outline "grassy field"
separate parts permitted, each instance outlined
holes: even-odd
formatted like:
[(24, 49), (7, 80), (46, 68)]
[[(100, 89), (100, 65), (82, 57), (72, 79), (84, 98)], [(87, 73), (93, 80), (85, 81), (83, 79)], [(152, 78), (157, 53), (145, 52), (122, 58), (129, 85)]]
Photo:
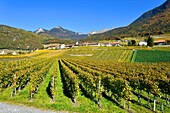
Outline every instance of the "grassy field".
[(135, 60), (133, 61), (138, 62), (170, 62), (170, 52), (168, 51), (153, 50), (137, 50), (135, 54)]

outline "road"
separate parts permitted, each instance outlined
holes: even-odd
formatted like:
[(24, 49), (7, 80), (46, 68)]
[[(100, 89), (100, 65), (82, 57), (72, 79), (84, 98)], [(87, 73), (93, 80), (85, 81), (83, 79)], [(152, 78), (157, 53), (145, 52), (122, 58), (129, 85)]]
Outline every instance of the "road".
[(67, 113), (69, 112), (62, 111), (54, 112), (56, 111), (47, 110), (43, 110), (31, 107), (22, 106), (10, 104), (0, 102), (0, 113)]

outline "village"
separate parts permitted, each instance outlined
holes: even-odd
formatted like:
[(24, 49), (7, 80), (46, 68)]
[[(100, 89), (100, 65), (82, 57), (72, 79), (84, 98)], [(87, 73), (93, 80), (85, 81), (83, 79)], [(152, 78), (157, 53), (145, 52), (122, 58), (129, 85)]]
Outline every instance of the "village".
[[(99, 46), (110, 47), (114, 46), (114, 47), (129, 46), (147, 46), (147, 42), (145, 41), (140, 41), (138, 42), (134, 40), (135, 43), (133, 45), (129, 45), (129, 42), (132, 42), (132, 40), (111, 40), (113, 41), (99, 42), (89, 42), (79, 43), (78, 41), (74, 44), (62, 44), (56, 43), (50, 44), (46, 44), (42, 45), (44, 46), (44, 49), (55, 49), (53, 50), (58, 49), (69, 49), (73, 47), (84, 46)], [(166, 42), (168, 41), (164, 40), (156, 40), (155, 42), (154, 40), (154, 45), (157, 46), (163, 46), (167, 45)]]
[[(69, 49), (74, 47), (85, 46), (96, 46), (100, 47), (101, 46), (106, 47), (110, 47), (114, 46), (115, 47), (130, 46), (147, 46), (147, 42), (143, 40), (143, 41), (136, 42), (135, 40), (112, 40), (114, 41), (98, 42), (89, 42), (79, 43), (78, 41), (74, 44), (62, 44), (58, 43), (44, 44), (43, 45), (44, 48), (42, 49), (51, 50), (67, 49)], [(33, 50), (29, 51), (31, 50), (15, 50), (1, 49), (0, 51), (0, 55), (16, 55), (28, 53), (33, 52)], [(170, 46), (168, 41), (168, 45), (167, 43), (167, 40), (158, 40), (154, 41), (154, 46)], [(131, 45), (128, 43), (132, 43)], [(35, 50), (39, 50), (37, 49), (39, 48), (35, 49)]]

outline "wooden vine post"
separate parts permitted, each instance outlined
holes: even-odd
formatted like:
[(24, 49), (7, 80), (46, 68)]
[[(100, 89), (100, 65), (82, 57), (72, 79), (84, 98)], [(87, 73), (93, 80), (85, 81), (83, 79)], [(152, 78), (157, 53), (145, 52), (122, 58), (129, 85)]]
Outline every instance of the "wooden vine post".
[(101, 80), (99, 80), (98, 85), (98, 104), (99, 108), (103, 107), (101, 105)]
[(153, 110), (155, 113), (156, 109), (156, 96), (154, 96), (154, 106)]
[(13, 97), (13, 95), (16, 95), (16, 75), (15, 73), (13, 79), (14, 89), (14, 93), (11, 94), (11, 97)]
[(51, 82), (52, 90), (52, 98), (54, 101), (54, 89), (55, 85), (54, 80), (54, 75), (52, 78), (52, 84)]

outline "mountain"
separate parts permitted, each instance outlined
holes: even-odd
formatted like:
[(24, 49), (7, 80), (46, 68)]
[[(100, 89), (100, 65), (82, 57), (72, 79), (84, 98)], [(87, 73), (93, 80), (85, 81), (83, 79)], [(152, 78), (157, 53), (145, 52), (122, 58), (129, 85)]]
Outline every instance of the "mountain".
[(63, 44), (73, 44), (76, 42), (74, 40), (65, 38), (61, 38), (55, 37), (50, 34), (48, 30), (41, 28), (40, 28), (35, 31), (33, 32), (39, 35), (40, 36), (43, 43), (44, 44), (58, 43)]
[(76, 40), (84, 38), (88, 36), (87, 34), (78, 33), (70, 30), (65, 29), (59, 26), (57, 27), (56, 27), (50, 30), (43, 29), (41, 28), (33, 32), (37, 34), (43, 34), (41, 33), (52, 35), (50, 36), (62, 38), (72, 39), (76, 39)]
[(26, 31), (21, 29), (15, 28), (8, 26), (4, 25), (0, 25), (0, 49), (28, 49), (30, 50), (38, 48), (43, 48), (41, 37), (31, 32)]
[(93, 31), (88, 34), (89, 35), (99, 34), (109, 31), (111, 29), (106, 29), (108, 28), (101, 30), (97, 31)]
[(48, 32), (48, 30), (41, 28), (38, 29), (34, 32), (37, 34), (44, 33)]
[(43, 44), (49, 44), (54, 43), (67, 44), (73, 44), (76, 42), (74, 40), (61, 38), (55, 37), (52, 36), (52, 35), (44, 33), (45, 32), (42, 32), (38, 35), (40, 36), (42, 41), (43, 41)]
[(129, 25), (125, 27), (123, 27), (117, 28), (104, 33), (100, 34), (93, 35), (85, 39), (86, 41), (89, 40), (101, 40), (106, 39), (106, 40), (118, 38), (130, 37), (139, 36), (157, 35), (166, 33), (170, 33), (170, 0), (168, 0), (160, 6), (153, 9), (145, 13), (136, 20)]

